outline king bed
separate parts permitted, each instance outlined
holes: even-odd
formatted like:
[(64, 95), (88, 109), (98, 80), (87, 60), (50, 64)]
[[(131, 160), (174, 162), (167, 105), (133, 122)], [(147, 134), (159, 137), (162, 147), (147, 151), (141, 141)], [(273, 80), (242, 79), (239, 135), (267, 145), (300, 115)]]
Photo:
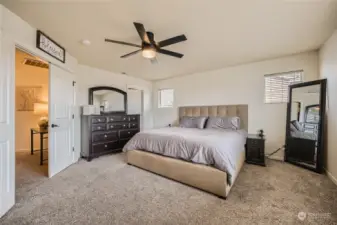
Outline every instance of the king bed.
[[(180, 121), (180, 126), (176, 127), (169, 127), (144, 131), (137, 134), (125, 145), (126, 159), (127, 163), (163, 176), (214, 194), (221, 197), (226, 198), (238, 175), (245, 159), (245, 152), (244, 147), (246, 140), (248, 125), (248, 105), (222, 105), (220, 106), (180, 107), (178, 121)], [(239, 122), (226, 122), (226, 129), (213, 129), (211, 123), (219, 118), (237, 118)], [(185, 127), (181, 125), (181, 121), (187, 119), (195, 121), (202, 119), (205, 124), (200, 127)], [(218, 121), (214, 124), (218, 127)], [(231, 128), (227, 129), (229, 125)]]

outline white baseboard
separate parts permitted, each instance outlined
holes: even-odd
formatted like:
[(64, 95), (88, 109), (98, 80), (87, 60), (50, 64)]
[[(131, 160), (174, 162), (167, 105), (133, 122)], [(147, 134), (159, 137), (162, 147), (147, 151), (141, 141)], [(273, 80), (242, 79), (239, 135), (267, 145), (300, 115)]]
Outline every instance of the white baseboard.
[(327, 170), (325, 169), (327, 168), (324, 168), (327, 175), (336, 186), (337, 184), (337, 179)]
[(30, 152), (30, 149), (16, 149), (16, 152)]

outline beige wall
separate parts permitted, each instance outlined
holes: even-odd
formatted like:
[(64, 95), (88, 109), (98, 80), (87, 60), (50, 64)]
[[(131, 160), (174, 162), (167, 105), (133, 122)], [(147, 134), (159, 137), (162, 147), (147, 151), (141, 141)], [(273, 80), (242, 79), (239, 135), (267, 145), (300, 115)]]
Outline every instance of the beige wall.
[(337, 137), (337, 75), (337, 29), (329, 40), (324, 44), (319, 53), (320, 69), (320, 74), (321, 78), (327, 78), (327, 147), (326, 168), (328, 175), (337, 185)]
[[(42, 86), (42, 95), (43, 101), (48, 101), (48, 80), (49, 74), (48, 69), (39, 68), (22, 64), (23, 60), (27, 57), (31, 58), (31, 56), (27, 54), (20, 51), (16, 51), (16, 79), (15, 81), (16, 87), (21, 86)], [(15, 110), (15, 130), (16, 140), (15, 145), (17, 151), (24, 151), (30, 149), (30, 128), (37, 127), (37, 123), (40, 117), (39, 115), (34, 115), (33, 111), (19, 111)], [(39, 148), (39, 139), (38, 135), (35, 135), (34, 144), (34, 148)], [(47, 142), (44, 143), (47, 144)]]
[[(316, 80), (319, 76), (318, 65), (318, 53), (314, 51), (301, 54), (253, 63), (190, 75), (165, 80), (154, 83), (153, 103), (154, 113), (154, 121), (155, 127), (160, 127), (165, 126), (177, 119), (177, 107), (184, 106), (234, 104), (249, 104), (249, 133), (256, 133), (258, 129), (264, 129), (266, 136), (266, 153), (269, 153), (285, 144), (286, 111), (287, 104), (264, 104), (264, 75), (268, 74), (298, 70), (304, 69), (304, 81)], [(158, 108), (157, 91), (163, 88), (173, 88), (175, 92), (174, 108)], [(276, 158), (283, 159), (283, 154), (279, 154)]]

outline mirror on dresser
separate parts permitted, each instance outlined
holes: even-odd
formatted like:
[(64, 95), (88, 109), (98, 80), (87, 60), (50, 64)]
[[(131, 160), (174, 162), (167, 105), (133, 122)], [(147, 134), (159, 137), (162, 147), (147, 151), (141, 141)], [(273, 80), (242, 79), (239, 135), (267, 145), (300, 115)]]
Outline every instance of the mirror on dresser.
[(127, 93), (119, 89), (112, 87), (102, 86), (98, 86), (100, 87), (93, 87), (89, 89), (89, 105), (94, 105), (101, 108), (100, 109), (101, 113), (126, 112), (127, 110)]
[(139, 123), (140, 119), (140, 115), (136, 114), (127, 114), (127, 93), (122, 90), (112, 87), (93, 87), (89, 89), (89, 105), (95, 105), (102, 108), (99, 115), (94, 114), (92, 115), (82, 115), (81, 120), (81, 137), (82, 145), (81, 156), (89, 161), (96, 157), (111, 153), (121, 152), (124, 146), (140, 129)]
[(285, 161), (289, 162), (296, 165), (321, 173), (323, 168), (324, 132), (325, 116), (326, 94), (326, 79), (291, 85), (289, 88), (289, 96), (287, 114)]

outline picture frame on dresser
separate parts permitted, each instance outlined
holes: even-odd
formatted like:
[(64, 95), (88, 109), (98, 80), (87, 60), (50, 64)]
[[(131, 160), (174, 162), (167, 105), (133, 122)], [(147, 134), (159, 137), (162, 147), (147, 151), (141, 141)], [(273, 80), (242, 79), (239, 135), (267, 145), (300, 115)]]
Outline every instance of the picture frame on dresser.
[[(89, 89), (89, 105), (104, 105), (104, 111), (101, 111), (100, 115), (81, 115), (81, 140), (82, 144), (81, 157), (90, 161), (94, 158), (107, 154), (116, 153), (121, 152), (124, 146), (134, 135), (140, 131), (140, 114), (127, 114), (127, 93), (122, 90), (111, 87), (101, 86), (99, 87), (94, 87)], [(99, 101), (104, 101), (103, 103)]]

